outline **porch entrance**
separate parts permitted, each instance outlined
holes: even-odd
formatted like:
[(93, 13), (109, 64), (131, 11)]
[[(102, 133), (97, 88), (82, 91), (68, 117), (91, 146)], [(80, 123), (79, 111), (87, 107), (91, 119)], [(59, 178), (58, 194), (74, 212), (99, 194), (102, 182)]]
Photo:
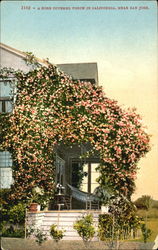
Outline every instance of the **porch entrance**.
[(62, 159), (57, 153), (56, 158), (56, 182), (57, 192), (55, 198), (50, 207), (50, 209), (61, 210), (66, 209), (70, 210), (71, 209), (99, 209), (99, 203), (98, 198), (93, 193), (96, 188), (98, 184), (96, 180), (99, 176), (99, 174), (96, 170), (99, 163), (98, 159), (96, 158), (87, 159), (83, 162), (79, 157), (74, 158), (64, 157), (70, 155), (70, 153), (66, 153)]

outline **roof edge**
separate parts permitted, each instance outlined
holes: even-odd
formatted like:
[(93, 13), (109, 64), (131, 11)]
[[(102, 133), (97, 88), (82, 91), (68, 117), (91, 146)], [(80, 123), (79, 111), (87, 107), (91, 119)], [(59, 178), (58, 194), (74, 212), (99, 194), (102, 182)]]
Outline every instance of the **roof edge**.
[(55, 65), (67, 65), (80, 64), (96, 64), (97, 66), (97, 62), (81, 62), (77, 63), (79, 62), (75, 63), (74, 62), (72, 63), (58, 63)]
[[(1, 43), (0, 42), (0, 47), (10, 52), (23, 58), (25, 58), (26, 57), (26, 53), (16, 49), (5, 44)], [(48, 65), (48, 62), (47, 64), (46, 60), (35, 57), (36, 60), (40, 63)]]

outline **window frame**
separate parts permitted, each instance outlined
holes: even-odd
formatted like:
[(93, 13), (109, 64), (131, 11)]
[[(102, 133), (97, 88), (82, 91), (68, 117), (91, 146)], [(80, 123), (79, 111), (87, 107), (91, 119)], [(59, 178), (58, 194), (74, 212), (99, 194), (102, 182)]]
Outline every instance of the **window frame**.
[[(0, 102), (2, 102), (2, 111), (1, 109), (0, 113), (4, 114), (2, 113), (12, 113), (15, 100), (14, 95), (15, 91), (13, 86), (13, 93), (8, 96), (1, 96), (0, 94)], [(5, 83), (4, 84), (6, 83), (4, 82), (9, 83), (11, 84), (14, 79), (15, 78), (10, 77), (5, 79), (0, 78), (0, 84), (3, 83), (1, 84)], [(12, 106), (11, 111), (7, 111), (7, 107), (6, 102), (10, 102), (11, 106)]]

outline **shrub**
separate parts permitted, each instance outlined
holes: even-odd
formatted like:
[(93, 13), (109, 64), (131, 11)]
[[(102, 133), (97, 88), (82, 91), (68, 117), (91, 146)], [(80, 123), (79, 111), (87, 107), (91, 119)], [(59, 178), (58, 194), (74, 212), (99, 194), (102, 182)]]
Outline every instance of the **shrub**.
[(119, 240), (123, 240), (127, 239), (131, 237), (131, 233), (133, 233), (133, 238), (135, 238), (137, 230), (140, 228), (141, 219), (136, 215), (134, 211), (132, 211), (128, 213), (130, 214), (118, 214), (114, 216), (114, 214), (103, 214), (99, 215), (99, 219), (98, 232), (100, 239), (105, 241), (106, 240), (116, 239)]
[(0, 189), (0, 203), (1, 205), (8, 204), (10, 202), (9, 198), (11, 191), (10, 189)]
[(57, 242), (61, 240), (64, 236), (64, 231), (63, 230), (59, 230), (57, 229), (57, 225), (53, 224), (52, 226), (51, 224), (50, 233), (50, 234), (55, 241)]
[(143, 239), (145, 244), (149, 238), (150, 237), (152, 233), (151, 229), (147, 228), (145, 223), (144, 222), (141, 226), (141, 228)]
[(16, 205), (11, 208), (9, 214), (10, 218), (10, 222), (14, 223), (18, 223), (21, 224), (25, 222), (25, 208), (24, 204), (20, 203)]
[(24, 228), (20, 229), (16, 229), (12, 226), (11, 226), (7, 228), (3, 228), (2, 231), (2, 237), (9, 237), (20, 238), (24, 238), (25, 234), (25, 232)]
[(134, 203), (138, 209), (143, 209), (147, 210), (150, 209), (152, 205), (154, 200), (153, 200), (151, 196), (147, 195), (144, 195), (142, 196), (135, 201)]
[[(9, 221), (9, 213), (10, 207), (12, 207), (13, 206), (9, 200), (10, 190), (11, 189), (0, 189), (0, 217), (2, 222), (5, 221)], [(2, 229), (2, 226), (1, 227)]]
[(152, 208), (158, 209), (158, 201), (156, 200), (154, 200), (152, 204)]
[(103, 215), (99, 215), (99, 219), (98, 232), (100, 240), (107, 240), (105, 239), (110, 238), (112, 237), (112, 233), (113, 227), (112, 229), (113, 223), (113, 219), (111, 215), (109, 214), (101, 214)]
[(95, 233), (95, 229), (93, 225), (93, 217), (90, 213), (89, 215), (83, 216), (83, 218), (76, 221), (76, 223), (74, 225), (74, 229), (77, 230), (78, 233), (81, 238), (82, 238), (84, 242), (88, 242), (89, 241), (93, 238)]
[(26, 236), (27, 238), (31, 237), (32, 234), (33, 236), (34, 230), (35, 232), (34, 225), (30, 226), (27, 226), (26, 232)]
[(31, 227), (30, 225), (27, 229), (27, 236), (28, 238), (32, 236), (35, 237), (35, 241), (40, 245), (42, 245), (43, 242), (47, 240), (47, 234), (45, 233), (40, 229), (39, 228), (35, 229), (33, 224)]
[(43, 231), (39, 229), (37, 229), (34, 231), (34, 235), (36, 239), (35, 240), (39, 245), (43, 245), (41, 244), (44, 243), (45, 240), (46, 242), (47, 238), (47, 234), (45, 233), (43, 233)]
[(1, 221), (0, 226), (0, 230), (3, 237), (24, 237), (25, 233), (24, 227), (25, 217), (25, 206), (22, 202), (16, 203), (14, 204), (15, 201), (10, 200), (11, 189), (0, 189), (0, 215)]
[(25, 207), (24, 203), (16, 201), (16, 204), (14, 200), (13, 202), (10, 198), (11, 189), (0, 189), (0, 208), (0, 217), (2, 222), (7, 222), (15, 224), (23, 224), (25, 221)]

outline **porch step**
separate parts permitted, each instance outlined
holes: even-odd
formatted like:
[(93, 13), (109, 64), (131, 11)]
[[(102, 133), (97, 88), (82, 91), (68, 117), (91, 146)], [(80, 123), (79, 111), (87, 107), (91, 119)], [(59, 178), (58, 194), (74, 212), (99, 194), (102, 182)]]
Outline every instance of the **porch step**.
[(77, 230), (74, 230), (73, 226), (76, 221), (77, 220), (83, 217), (83, 215), (92, 214), (93, 216), (94, 224), (97, 228), (98, 218), (98, 217), (101, 212), (100, 210), (64, 210), (60, 211), (49, 211), (43, 212), (43, 211), (35, 213), (28, 213), (28, 222), (30, 225), (33, 221), (36, 227), (40, 228), (46, 233), (49, 235), (51, 224), (56, 224), (59, 230), (60, 229), (65, 230), (64, 236), (63, 240), (81, 240), (81, 239), (76, 231)]

